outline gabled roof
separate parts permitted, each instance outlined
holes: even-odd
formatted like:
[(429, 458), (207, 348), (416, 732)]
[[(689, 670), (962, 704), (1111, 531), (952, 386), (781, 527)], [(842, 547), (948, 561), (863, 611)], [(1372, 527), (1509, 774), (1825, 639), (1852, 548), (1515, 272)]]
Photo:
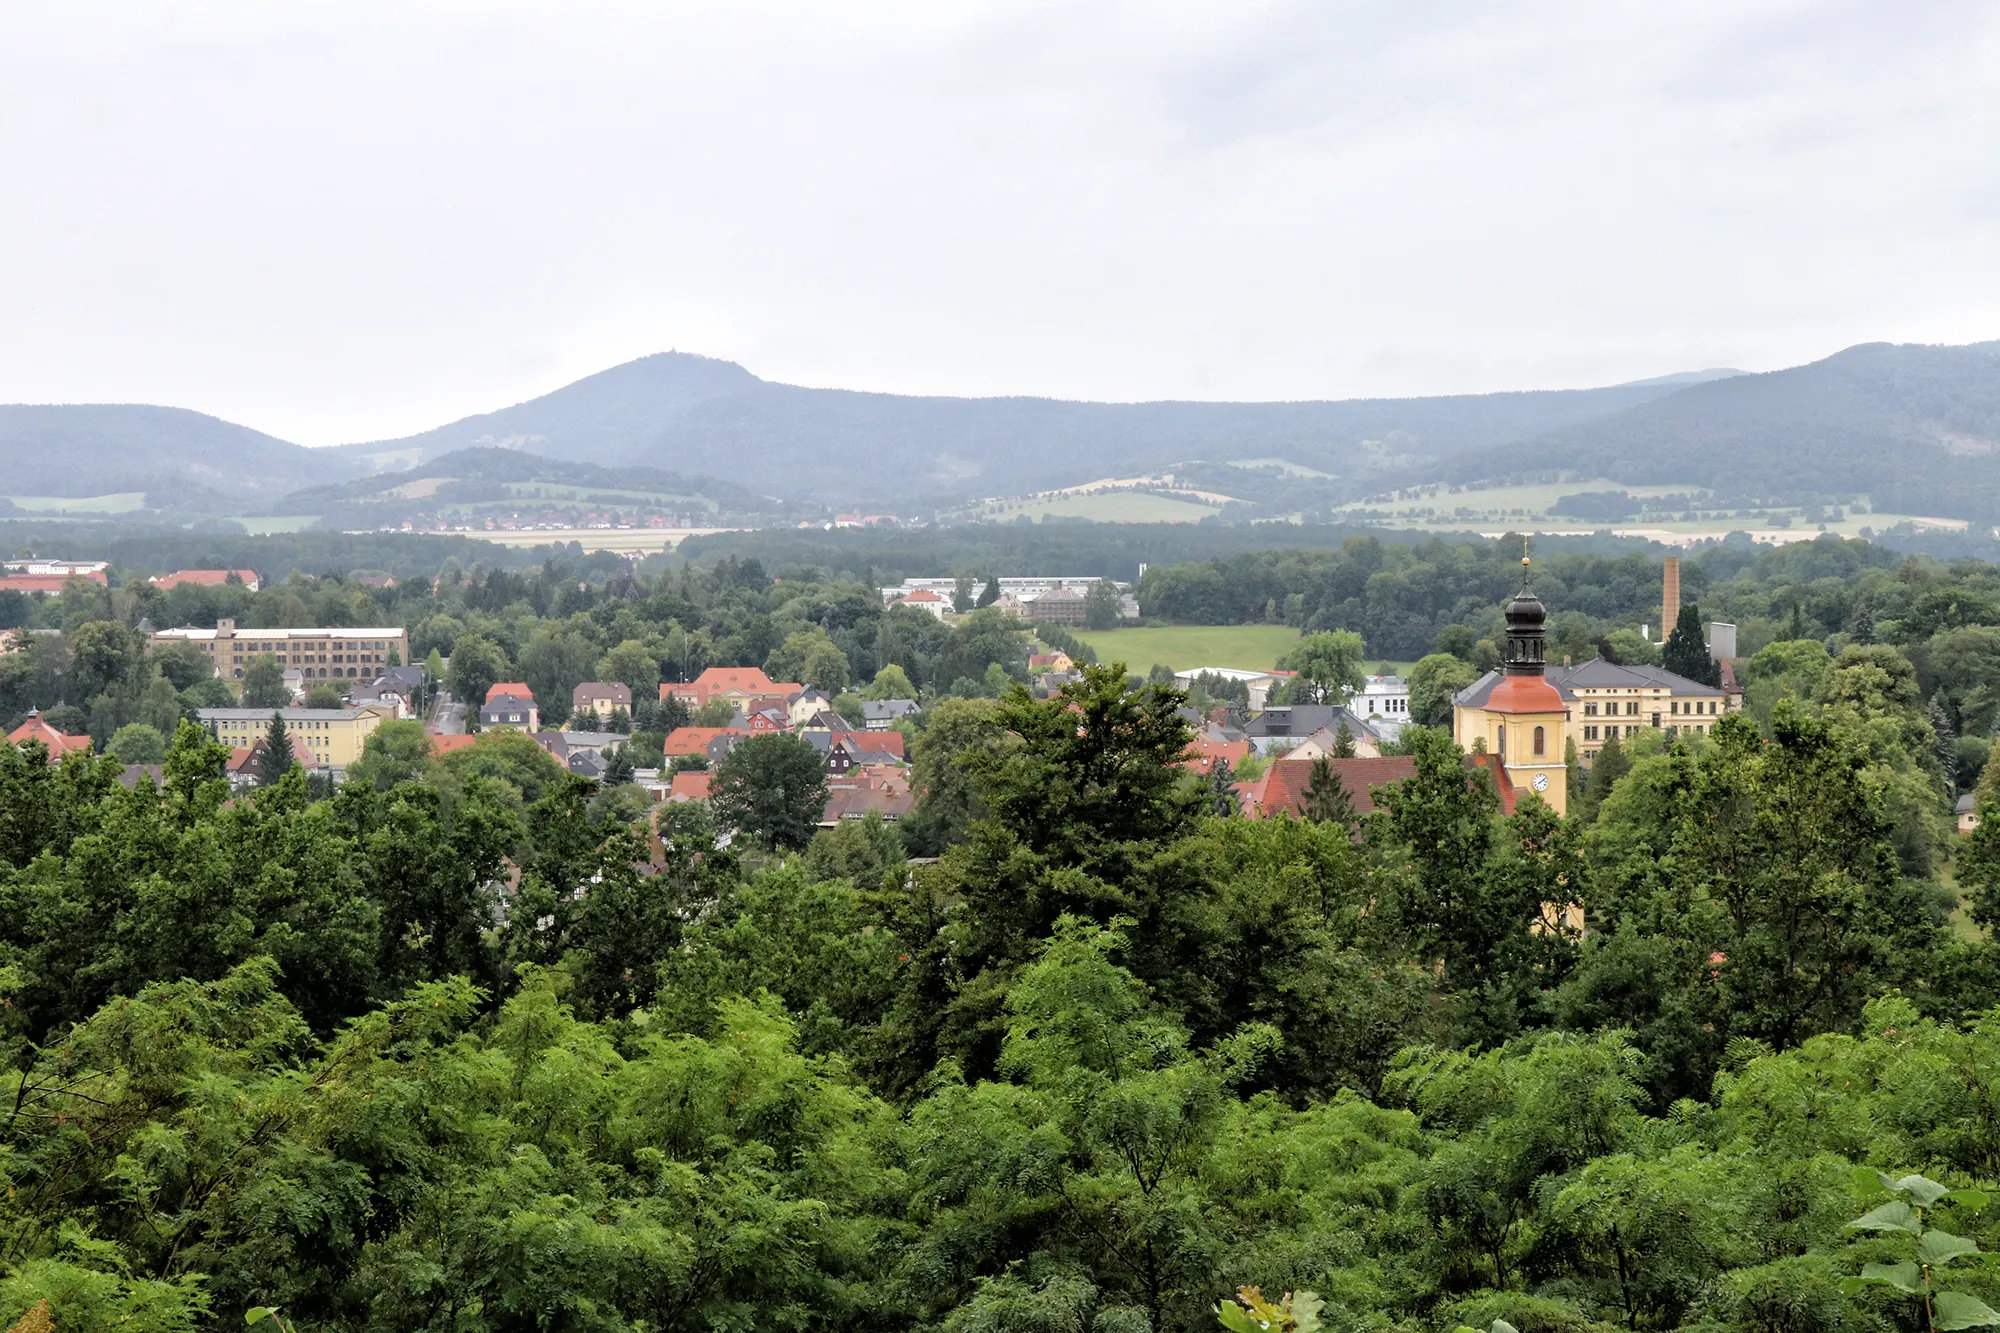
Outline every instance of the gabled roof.
[[(1303, 816), (1306, 792), (1315, 760), (1273, 760), (1263, 776), (1249, 785), (1245, 801), (1245, 814), (1252, 818), (1272, 818), (1282, 813)], [(1377, 809), (1373, 788), (1415, 777), (1417, 770), (1414, 756), (1393, 756), (1376, 758), (1330, 759), (1325, 761), (1345, 786), (1357, 814), (1368, 815)]]
[(842, 745), (851, 756), (870, 751), (883, 752), (893, 756), (899, 762), (904, 760), (906, 752), (905, 739), (900, 731), (838, 731), (830, 733), (830, 743)]
[(914, 805), (914, 795), (906, 791), (890, 791), (876, 786), (831, 788), (820, 822), (821, 826), (831, 826), (843, 820), (864, 818), (871, 811), (878, 812), (886, 819), (899, 819), (910, 812)]
[(470, 734), (447, 734), (431, 733), (428, 738), (432, 755), (439, 757), (456, 750), (467, 748), (476, 743), (477, 736)]
[(899, 600), (908, 603), (935, 603), (945, 600), (937, 594), (927, 589), (920, 588), (903, 595)]
[(1233, 768), (1247, 758), (1252, 746), (1247, 740), (1221, 740), (1198, 736), (1187, 751), (1181, 766), (1204, 775), (1210, 774), (1218, 760), (1225, 761)]
[(232, 573), (246, 586), (254, 588), (258, 583), (258, 575), (253, 570), (192, 569), (154, 576), (150, 582), (164, 591), (183, 584), (202, 586), (218, 586), (226, 584)]
[(89, 753), (93, 744), (88, 736), (72, 736), (56, 729), (45, 721), (38, 711), (30, 714), (26, 720), (6, 737), (8, 741), (17, 745), (36, 740), (46, 746), (51, 762), (73, 752)]
[(530, 703), (534, 702), (534, 696), (527, 684), (518, 682), (502, 682), (491, 685), (485, 697), (485, 702), (491, 705), (498, 697), (505, 696), (516, 697)]
[(1327, 729), (1337, 732), (1343, 720), (1355, 737), (1374, 734), (1365, 720), (1344, 707), (1320, 704), (1273, 705), (1246, 721), (1242, 730), (1246, 736), (1257, 738), (1288, 736), (1302, 740), (1318, 730)]
[(707, 770), (683, 770), (672, 775), (668, 799), (675, 801), (688, 801), (705, 800), (709, 799), (712, 774)]
[(602, 699), (615, 705), (629, 706), (633, 698), (630, 685), (620, 682), (603, 682), (593, 681), (579, 684), (573, 690), (573, 706)]
[[(247, 748), (232, 749), (227, 771), (239, 773), (248, 772), (256, 767), (258, 758), (266, 747), (268, 737), (260, 737)], [(299, 765), (309, 770), (319, 769), (325, 766), (297, 734), (287, 733), (293, 757)]]
[(709, 745), (720, 736), (746, 737), (748, 733), (740, 729), (723, 727), (690, 727), (676, 729), (667, 735), (663, 744), (663, 754), (669, 758), (680, 756), (705, 756)]

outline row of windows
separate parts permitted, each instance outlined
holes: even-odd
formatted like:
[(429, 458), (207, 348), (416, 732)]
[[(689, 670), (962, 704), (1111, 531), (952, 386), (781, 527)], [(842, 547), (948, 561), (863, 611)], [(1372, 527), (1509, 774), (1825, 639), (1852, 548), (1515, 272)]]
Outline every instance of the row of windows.
[[(1719, 700), (1670, 701), (1670, 712), (1674, 714), (1702, 714), (1713, 715), (1718, 712)], [(1623, 715), (1638, 716), (1641, 711), (1641, 700), (1629, 700), (1624, 702)], [(1604, 715), (1620, 716), (1619, 702), (1609, 701), (1602, 705)], [(1595, 702), (1586, 702), (1583, 706), (1584, 716), (1599, 716), (1601, 706)]]
[[(1620, 727), (1616, 725), (1606, 725), (1601, 727), (1587, 724), (1583, 729), (1583, 738), (1586, 742), (1607, 739), (1621, 734)], [(1630, 737), (1642, 729), (1642, 724), (1625, 724), (1622, 730), (1622, 735)], [(1689, 724), (1684, 729), (1691, 734), (1705, 734), (1708, 729), (1704, 724)], [(1665, 729), (1669, 737), (1677, 736), (1683, 728), (1676, 726), (1670, 726)]]
[(1408, 700), (1404, 697), (1390, 697), (1378, 699), (1372, 697), (1367, 700), (1370, 714), (1374, 715), (1378, 701), (1382, 712), (1387, 714), (1408, 713)]
[[(294, 641), (290, 640), (258, 642), (239, 640), (223, 641), (231, 644), (235, 653), (254, 652), (282, 652), (290, 645), (301, 651), (325, 652), (332, 648), (385, 650), (394, 645), (394, 641)], [(214, 652), (217, 646), (216, 641), (204, 641), (201, 646), (207, 651)]]
[[(263, 736), (268, 730), (268, 720), (260, 723), (235, 723), (223, 724), (217, 729), (220, 734), (231, 736), (245, 734)], [(302, 721), (287, 720), (286, 725), (289, 731), (308, 730), (326, 730), (333, 726), (333, 722), (308, 720)]]

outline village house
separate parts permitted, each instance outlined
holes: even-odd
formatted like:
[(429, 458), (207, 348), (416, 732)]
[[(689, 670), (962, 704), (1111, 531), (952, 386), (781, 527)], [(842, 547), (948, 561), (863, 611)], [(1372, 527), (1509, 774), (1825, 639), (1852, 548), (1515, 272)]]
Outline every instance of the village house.
[(675, 698), (692, 711), (699, 709), (714, 699), (722, 699), (738, 709), (761, 707), (759, 701), (770, 700), (782, 708), (788, 699), (805, 688), (803, 684), (773, 682), (760, 667), (709, 667), (692, 682), (671, 682), (660, 684), (659, 699)]
[[(1303, 760), (1335, 756), (1335, 751), (1341, 747), (1338, 724), (1334, 727), (1321, 727), (1283, 753), (1286, 759)], [(1350, 757), (1371, 758), (1380, 756), (1380, 748), (1375, 735), (1365, 727), (1357, 733), (1349, 723), (1348, 730), (1348, 742), (1351, 747)]]
[(1363, 692), (1350, 702), (1351, 710), (1365, 718), (1377, 735), (1386, 740), (1395, 740), (1410, 720), (1409, 709), (1410, 694), (1407, 679), (1391, 674), (1368, 676)]
[(531, 689), (523, 682), (501, 682), (491, 686), (479, 711), (479, 725), (483, 730), (506, 729), (534, 732), (539, 730), (539, 711)]
[(906, 699), (864, 701), (862, 707), (863, 727), (868, 730), (891, 730), (902, 718), (915, 716), (921, 711), (916, 701)]
[(616, 712), (622, 710), (629, 717), (632, 710), (632, 691), (630, 685), (620, 682), (586, 682), (576, 686), (572, 693), (572, 717), (587, 713), (599, 721), (606, 721)]

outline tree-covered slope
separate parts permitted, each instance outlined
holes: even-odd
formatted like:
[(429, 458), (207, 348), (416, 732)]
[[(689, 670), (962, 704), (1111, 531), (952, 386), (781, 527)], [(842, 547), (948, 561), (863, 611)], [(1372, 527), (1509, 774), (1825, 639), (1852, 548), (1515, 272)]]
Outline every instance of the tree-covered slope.
[(1805, 366), (1697, 384), (1595, 420), (1567, 425), (1505, 448), (1481, 450), (1453, 459), (1442, 471), (1453, 482), (1525, 478), (1561, 471), (1584, 477), (1609, 477), (1631, 484), (1696, 482), (1727, 494), (1784, 497), (1850, 492), (1870, 494), (1878, 509), (1982, 519), (2000, 518), (2000, 341), (1957, 347), (1866, 343)]
[(171, 504), (191, 495), (209, 494), (230, 500), (281, 495), (296, 488), (349, 475), (355, 464), (329, 451), (308, 449), (245, 427), (186, 409), (147, 405), (13, 405), (0, 405), (0, 493), (82, 497), (133, 491), (158, 493)]
[(534, 400), (399, 440), (343, 446), (340, 453), (404, 465), (470, 445), (505, 445), (561, 459), (736, 476), (761, 493), (833, 503), (1017, 493), (1204, 459), (1283, 458), (1355, 482), (1380, 472), (1598, 417), (1670, 392), (1675, 384), (1655, 383), (1588, 390), (1296, 403), (1088, 403), (1029, 397), (981, 398), (922, 397), (793, 386), (764, 381), (732, 363), (668, 352), (607, 370)]

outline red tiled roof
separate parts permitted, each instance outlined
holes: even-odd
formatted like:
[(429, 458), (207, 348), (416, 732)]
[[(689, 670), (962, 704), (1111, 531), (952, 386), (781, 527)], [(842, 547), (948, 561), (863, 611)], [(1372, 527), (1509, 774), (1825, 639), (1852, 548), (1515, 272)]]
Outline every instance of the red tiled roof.
[(1568, 705), (1559, 692), (1540, 674), (1506, 675), (1492, 690), (1484, 706), (1488, 711), (1519, 714), (1565, 713)]
[(1252, 745), (1247, 741), (1215, 741), (1197, 738), (1190, 746), (1183, 759), (1181, 766), (1203, 775), (1210, 773), (1218, 759), (1227, 760), (1232, 768), (1240, 764), (1249, 754)]
[[(1274, 760), (1261, 778), (1239, 786), (1245, 815), (1250, 818), (1271, 818), (1283, 813), (1303, 815), (1305, 792), (1314, 760)], [(1358, 815), (1367, 815), (1379, 808), (1374, 798), (1374, 788), (1416, 777), (1416, 760), (1409, 756), (1387, 756), (1376, 758), (1331, 759), (1327, 761), (1343, 780)], [(1513, 815), (1520, 792), (1491, 754), (1466, 755), (1465, 766), (1485, 768), (1494, 775), (1502, 812)]]
[(443, 734), (433, 733), (429, 735), (430, 748), (433, 755), (439, 757), (456, 750), (466, 748), (476, 743), (477, 737), (470, 734)]
[(844, 744), (850, 754), (856, 755), (868, 752), (888, 753), (899, 759), (906, 758), (905, 737), (900, 731), (890, 730), (873, 731), (835, 731), (829, 733), (829, 745)]
[(502, 682), (491, 685), (485, 697), (485, 703), (490, 704), (499, 696), (507, 695), (533, 701), (534, 695), (527, 684), (516, 682)]
[(705, 756), (710, 743), (721, 735), (746, 736), (750, 733), (739, 728), (719, 727), (690, 727), (677, 728), (666, 736), (663, 746), (663, 755), (668, 758), (680, 756)]
[[(1261, 778), (1249, 784), (1244, 813), (1251, 818), (1271, 818), (1283, 813), (1301, 817), (1305, 807), (1305, 794), (1314, 760), (1274, 760)], [(1408, 755), (1374, 758), (1328, 759), (1328, 764), (1341, 779), (1358, 815), (1372, 814), (1377, 808), (1372, 788), (1416, 776), (1416, 760)]]
[(914, 796), (907, 791), (897, 791), (871, 786), (848, 786), (831, 790), (820, 821), (821, 826), (831, 826), (844, 819), (862, 819), (871, 811), (879, 811), (885, 819), (898, 819), (908, 814), (914, 806)]
[(88, 736), (71, 736), (52, 727), (37, 713), (30, 717), (6, 737), (8, 741), (17, 745), (38, 740), (47, 748), (50, 761), (57, 760), (72, 752), (90, 752), (92, 742)]
[(706, 770), (683, 770), (672, 775), (668, 799), (676, 801), (693, 801), (709, 799), (712, 774)]
[(906, 602), (939, 602), (943, 600), (939, 595), (927, 589), (920, 588), (902, 596), (899, 600)]
[[(20, 574), (0, 576), (0, 590), (59, 594), (68, 577), (93, 577), (73, 575), (33, 575)], [(101, 573), (94, 575), (94, 582), (105, 583), (105, 577)]]
[(705, 670), (692, 682), (670, 682), (661, 684), (659, 697), (664, 700), (670, 696), (695, 699), (697, 706), (720, 694), (731, 693), (760, 698), (772, 698), (780, 702), (803, 689), (803, 684), (773, 682), (759, 667), (712, 667)]
[(150, 581), (164, 591), (183, 584), (203, 586), (220, 586), (226, 584), (231, 574), (235, 574), (246, 586), (258, 581), (257, 573), (250, 570), (197, 569), (176, 571), (168, 574), (156, 576)]

